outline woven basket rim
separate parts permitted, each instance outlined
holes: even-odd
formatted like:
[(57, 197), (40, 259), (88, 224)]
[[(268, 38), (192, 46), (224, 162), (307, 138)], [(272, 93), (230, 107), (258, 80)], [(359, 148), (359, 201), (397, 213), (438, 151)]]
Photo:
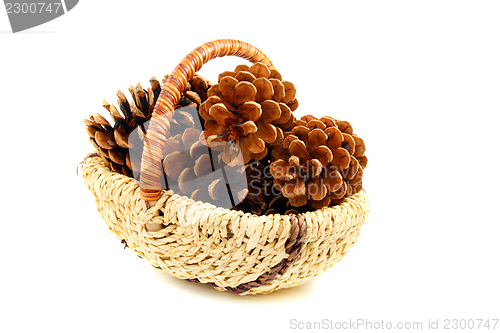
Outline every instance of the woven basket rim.
[[(237, 212), (243, 216), (261, 217), (278, 215), (283, 216), (289, 216), (298, 215), (306, 216), (311, 214), (315, 214), (326, 211), (334, 212), (339, 209), (347, 208), (347, 204), (346, 201), (351, 200), (357, 201), (358, 196), (366, 196), (366, 191), (363, 189), (358, 193), (348, 197), (340, 204), (332, 207), (324, 207), (313, 211), (309, 211), (297, 214), (281, 214), (259, 215), (239, 210), (234, 210), (216, 206), (212, 204), (201, 201), (195, 201), (192, 199), (182, 195), (175, 193), (171, 190), (162, 189), (160, 199), (167, 200), (170, 198), (176, 199), (181, 198), (190, 205), (194, 204), (198, 202), (208, 206), (213, 210), (218, 210), (222, 214), (230, 212), (232, 213)], [(137, 179), (115, 172), (105, 165), (103, 158), (99, 155), (96, 150), (88, 154), (84, 161), (84, 165), (89, 159), (99, 160), (99, 164), (106, 168), (107, 172), (112, 173), (114, 177), (120, 177), (122, 180), (133, 181), (136, 187), (134, 190), (139, 192), (140, 188), (139, 182)]]

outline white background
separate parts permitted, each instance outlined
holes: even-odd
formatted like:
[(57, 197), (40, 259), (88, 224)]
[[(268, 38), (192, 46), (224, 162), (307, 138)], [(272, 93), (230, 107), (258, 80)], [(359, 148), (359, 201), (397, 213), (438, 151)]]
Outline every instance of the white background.
[[(500, 317), (499, 233), (498, 118), (500, 107), (500, 3), (496, 1), (271, 1), (246, 3), (207, 1), (108, 1), (83, 0), (65, 16), (22, 33), (12, 35), (6, 14), (0, 12), (0, 107), (2, 118), (2, 184), (0, 247), (0, 332), (195, 332), (204, 331), (279, 332), (291, 330), (291, 319), (303, 322), (327, 320), (342, 321), (365, 319), (374, 322), (422, 321), (426, 329), (430, 318), (442, 327), (446, 319), (491, 319)], [(209, 287), (180, 281), (151, 267), (112, 237), (96, 209), (93, 197), (76, 174), (77, 165), (92, 148), (81, 120), (96, 112), (107, 112), (100, 106), (103, 98), (116, 104), (115, 92), (140, 82), (146, 87), (151, 76), (159, 78), (170, 72), (185, 54), (206, 41), (230, 37), (254, 44), (270, 57), (284, 78), (295, 83), (300, 104), (297, 114), (329, 115), (350, 121), (358, 135), (365, 139), (369, 161), (363, 181), (373, 207), (358, 242), (337, 266), (301, 286), (264, 296), (239, 296), (215, 291)], [(218, 73), (246, 62), (233, 57), (210, 61), (200, 73), (215, 82)]]

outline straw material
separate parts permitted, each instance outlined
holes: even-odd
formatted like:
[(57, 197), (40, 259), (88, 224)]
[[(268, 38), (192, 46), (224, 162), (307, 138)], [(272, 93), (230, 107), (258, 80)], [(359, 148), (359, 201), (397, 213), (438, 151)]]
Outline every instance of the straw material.
[(162, 191), (159, 200), (145, 211), (138, 183), (133, 179), (109, 170), (100, 157), (91, 154), (85, 159), (82, 172), (85, 184), (95, 196), (97, 207), (112, 233), (127, 244), (130, 249), (153, 265), (181, 279), (209, 284), (221, 291), (226, 290), (242, 295), (270, 293), (279, 289), (297, 286), (318, 275), (338, 262), (350, 249), (358, 238), (360, 228), (364, 223), (369, 211), (369, 203), (364, 190), (348, 198), (340, 205), (298, 215), (280, 215), (258, 216), (238, 211), (223, 209), (174, 194), (170, 191)]

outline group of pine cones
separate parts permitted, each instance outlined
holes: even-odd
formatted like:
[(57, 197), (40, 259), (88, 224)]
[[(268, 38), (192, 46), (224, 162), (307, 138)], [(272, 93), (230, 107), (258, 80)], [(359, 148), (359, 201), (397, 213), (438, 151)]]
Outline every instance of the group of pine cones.
[[(256, 63), (251, 66), (239, 65), (235, 70), (221, 73), (216, 85), (197, 74), (188, 83), (187, 88), (183, 93), (171, 120), (170, 132), (165, 144), (163, 165), (164, 171), (163, 188), (188, 197), (196, 201), (208, 202), (220, 207), (240, 210), (259, 215), (276, 214), (296, 214), (339, 204), (346, 197), (359, 192), (362, 188), (363, 171), (367, 164), (364, 141), (354, 133), (350, 123), (325, 116), (319, 119), (309, 114), (298, 119), (291, 113), (299, 107), (293, 83), (283, 80), (281, 74), (261, 63)], [(133, 100), (129, 102), (120, 89), (117, 94), (119, 110), (104, 100), (103, 105), (109, 112), (114, 125), (97, 113), (84, 120), (90, 140), (105, 163), (112, 171), (139, 179), (143, 142), (154, 107), (162, 88), (160, 82), (154, 77), (150, 79), (151, 86), (145, 90), (139, 85), (128, 88)]]

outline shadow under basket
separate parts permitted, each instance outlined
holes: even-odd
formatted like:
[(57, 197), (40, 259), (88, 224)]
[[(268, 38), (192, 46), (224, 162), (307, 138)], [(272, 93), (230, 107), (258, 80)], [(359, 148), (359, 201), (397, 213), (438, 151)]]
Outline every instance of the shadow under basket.
[[(266, 294), (281, 289), (300, 285), (331, 267), (343, 257), (357, 241), (360, 229), (369, 213), (369, 203), (365, 190), (347, 198), (339, 205), (296, 215), (278, 215), (258, 216), (238, 211), (219, 208), (207, 203), (197, 202), (169, 191), (163, 191), (159, 200), (147, 210), (143, 210), (139, 185), (136, 180), (110, 170), (100, 157), (89, 157), (84, 160), (82, 174), (86, 185), (95, 197), (98, 210), (115, 236), (126, 243), (130, 249), (153, 265), (180, 279), (208, 284), (221, 291), (227, 290), (241, 295)], [(148, 223), (161, 225), (162, 230), (151, 232), (145, 227)]]

